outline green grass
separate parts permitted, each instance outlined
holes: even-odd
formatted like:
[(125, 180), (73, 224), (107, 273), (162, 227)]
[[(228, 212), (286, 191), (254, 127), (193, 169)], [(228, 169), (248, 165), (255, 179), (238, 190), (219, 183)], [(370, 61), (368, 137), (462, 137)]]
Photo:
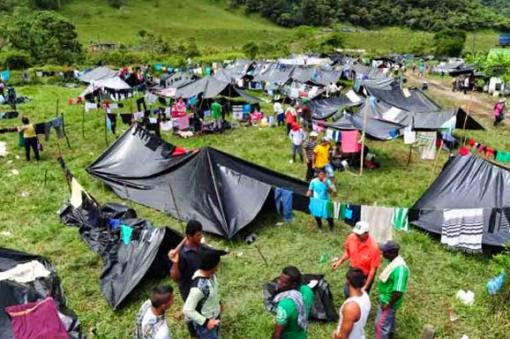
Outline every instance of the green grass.
[(108, 6), (106, 0), (90, 0), (85, 7), (84, 2), (74, 1), (64, 7), (61, 13), (72, 21), (76, 26), (82, 43), (87, 44), (93, 41), (111, 41), (125, 43), (134, 43), (138, 37), (138, 31), (143, 30), (160, 35), (170, 41), (185, 41), (191, 38), (195, 39), (200, 47), (230, 48), (243, 46), (247, 41), (273, 41), (288, 35), (291, 31), (277, 26), (255, 15), (247, 16), (241, 15), (239, 11), (228, 11), (226, 1), (202, 0), (188, 0), (184, 2), (179, 0), (146, 0), (138, 1), (130, 0), (126, 1), (126, 5), (119, 9), (115, 9)]
[[(101, 266), (99, 258), (82, 242), (76, 229), (64, 226), (55, 213), (68, 197), (68, 190), (56, 160), (59, 153), (59, 144), (54, 137), (44, 143), (45, 149), (40, 164), (25, 162), (23, 151), (16, 146), (17, 137), (12, 134), (0, 134), (0, 141), (7, 141), (11, 154), (0, 162), (0, 230), (12, 233), (10, 237), (0, 236), (0, 245), (45, 256), (55, 264), (62, 282), (69, 304), (78, 314), (86, 332), (97, 338), (129, 338), (136, 311), (147, 295), (150, 286), (170, 280), (144, 282), (118, 312), (112, 312), (100, 292), (99, 281)], [(403, 308), (399, 311), (397, 339), (418, 338), (424, 325), (430, 323), (436, 328), (439, 338), (459, 338), (465, 333), (471, 338), (508, 338), (510, 325), (508, 305), (503, 304), (500, 297), (488, 297), (484, 285), (493, 274), (490, 257), (466, 255), (445, 250), (438, 241), (419, 231), (398, 234), (397, 238), (411, 270), (409, 289)], [(229, 242), (209, 235), (207, 241), (220, 248), (229, 248), (232, 254), (225, 258), (219, 273), (222, 294), (226, 305), (222, 329), (224, 338), (268, 338), (272, 330), (273, 318), (263, 309), (261, 285), (276, 276), (284, 265), (293, 264), (310, 273), (324, 273), (330, 283), (336, 306), (340, 306), (342, 299), (341, 293), (345, 271), (332, 272), (329, 266), (318, 262), (322, 253), (327, 253), (332, 257), (341, 256), (343, 241), (349, 233), (349, 227), (339, 223), (333, 232), (318, 233), (312, 217), (298, 212), (291, 226), (275, 227), (275, 216), (264, 214), (256, 220), (254, 227), (258, 237), (257, 244), (269, 263), (267, 268), (254, 247), (243, 243), (240, 238)], [(55, 113), (57, 98), (64, 114), (73, 149), (69, 150), (60, 142), (64, 159), (83, 186), (101, 202), (122, 202), (136, 208), (140, 217), (149, 219), (156, 225), (167, 225), (180, 231), (183, 224), (158, 212), (120, 199), (86, 173), (85, 169), (105, 148), (103, 121), (99, 112), (91, 112), (86, 115), (84, 139), (81, 134), (81, 107), (65, 105), (67, 98), (76, 96), (81, 90), (42, 85), (19, 87), (18, 92), (34, 99), (31, 103), (19, 106), (19, 110), (36, 122), (51, 118)], [(381, 158), (382, 168), (366, 172), (362, 178), (346, 173), (337, 173), (338, 200), (356, 203), (376, 203), (380, 205), (409, 207), (418, 199), (437, 175), (447, 156), (443, 153), (437, 166), (414, 157), (411, 166), (406, 166), (408, 150), (401, 140), (386, 142), (370, 141), (369, 146)], [(300, 178), (306, 173), (303, 164), (288, 164), (289, 145), (282, 129), (261, 129), (254, 127), (233, 130), (221, 135), (207, 136), (184, 140), (165, 133), (164, 139), (188, 147), (212, 146), (278, 171)], [(502, 147), (510, 135), (508, 127), (481, 132), (475, 135), (486, 143)], [(336, 324), (311, 324), (309, 338), (329, 338)], [(182, 304), (177, 297), (176, 304), (171, 310), (168, 318), (175, 338), (186, 338), (186, 328), (171, 317)], [(459, 304), (454, 297), (457, 289), (474, 290), (476, 297), (475, 306), (469, 307)], [(447, 313), (450, 307), (459, 317), (458, 321), (449, 323)], [(373, 338), (373, 313), (367, 328), (368, 337)], [(0, 121), (0, 127), (16, 125), (16, 121)], [(489, 127), (489, 118), (481, 117), (483, 123)], [(10, 175), (12, 169), (20, 170), (18, 176)], [(21, 192), (30, 192), (30, 197), (22, 198)], [(376, 292), (371, 297), (375, 306)]]

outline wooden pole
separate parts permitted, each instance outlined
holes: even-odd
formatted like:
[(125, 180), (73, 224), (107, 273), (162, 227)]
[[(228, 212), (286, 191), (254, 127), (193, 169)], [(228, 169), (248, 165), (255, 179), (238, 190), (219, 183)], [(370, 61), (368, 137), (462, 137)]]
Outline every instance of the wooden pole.
[(409, 154), (408, 156), (407, 165), (406, 165), (408, 168), (411, 163), (412, 157), (412, 152), (413, 148), (411, 143), (409, 150)]
[(82, 133), (82, 137), (84, 140), (85, 136), (84, 124), (85, 118), (85, 107), (83, 107), (82, 114), (82, 120), (81, 125)]
[(267, 261), (263, 254), (262, 253), (259, 247), (255, 244), (254, 245), (254, 246), (257, 250), (259, 254), (263, 260), (266, 266), (269, 266)]
[(365, 149), (364, 151), (365, 143), (366, 129), (368, 117), (368, 107), (369, 103), (367, 101), (364, 108), (363, 127), (361, 141), (362, 141), (361, 150), (360, 170), (360, 176), (363, 176)]

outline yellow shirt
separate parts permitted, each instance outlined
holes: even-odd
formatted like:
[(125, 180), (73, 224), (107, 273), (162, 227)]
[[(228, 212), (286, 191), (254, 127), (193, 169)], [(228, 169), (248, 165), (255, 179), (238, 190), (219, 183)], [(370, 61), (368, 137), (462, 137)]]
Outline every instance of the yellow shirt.
[(23, 137), (26, 138), (31, 138), (36, 137), (36, 134), (34, 126), (31, 124), (27, 124), (29, 125), (24, 125), (20, 128), (23, 132)]
[(330, 145), (326, 145), (320, 144), (319, 145), (315, 147), (314, 151), (315, 159), (315, 168), (322, 168), (326, 166), (329, 162), (329, 155)]

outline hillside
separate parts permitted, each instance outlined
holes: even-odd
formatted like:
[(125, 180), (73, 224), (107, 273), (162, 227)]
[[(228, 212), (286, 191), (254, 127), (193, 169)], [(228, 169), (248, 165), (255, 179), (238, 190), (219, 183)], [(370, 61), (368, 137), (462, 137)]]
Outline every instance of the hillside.
[[(398, 0), (301, 0), (231, 0), (231, 5), (235, 7), (243, 7), (249, 12), (259, 12), (265, 17), (281, 25), (292, 27), (302, 25), (320, 26), (333, 24), (339, 21), (347, 21), (353, 24), (372, 28), (384, 26), (405, 26), (409, 28), (416, 29), (437, 31), (446, 28), (456, 28), (468, 30), (475, 30), (483, 28), (508, 28), (510, 24), (509, 20), (492, 8), (483, 6), (476, 0)], [(507, 0), (486, 0), (494, 3), (507, 4)]]
[(248, 41), (274, 41), (288, 35), (289, 31), (275, 25), (255, 14), (248, 17), (233, 11), (227, 11), (228, 7), (223, 1), (201, 0), (162, 0), (147, 0), (139, 1), (129, 0), (119, 9), (111, 8), (105, 0), (90, 0), (85, 3), (81, 1), (72, 1), (59, 11), (76, 25), (82, 43), (87, 44), (91, 41), (111, 41), (129, 43), (137, 39), (139, 31), (143, 30), (162, 36), (170, 41), (175, 40), (185, 41), (193, 37), (200, 46), (224, 48), (229, 47), (240, 47)]

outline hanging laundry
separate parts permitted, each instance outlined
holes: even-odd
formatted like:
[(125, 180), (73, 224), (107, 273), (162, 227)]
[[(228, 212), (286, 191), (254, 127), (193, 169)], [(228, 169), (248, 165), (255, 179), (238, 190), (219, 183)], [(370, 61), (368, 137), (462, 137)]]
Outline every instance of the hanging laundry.
[(130, 243), (132, 237), (133, 229), (133, 228), (123, 224), (120, 225), (121, 231), (121, 239), (124, 244), (127, 245)]
[(122, 114), (121, 112), (120, 116), (123, 123), (127, 125), (131, 125), (132, 123), (133, 118), (133, 114)]
[(107, 127), (110, 132), (114, 134), (116, 134), (116, 126), (117, 114), (113, 113), (114, 114), (111, 113), (107, 114), (106, 113), (107, 123)]
[(313, 217), (324, 218), (331, 218), (333, 213), (333, 204), (328, 200), (319, 199), (315, 198), (310, 198), (310, 202), (309, 207), (310, 213)]
[(506, 152), (498, 150), (496, 156), (496, 161), (504, 163), (506, 163), (510, 162), (510, 152)]
[(369, 223), (369, 231), (375, 240), (380, 244), (385, 243), (390, 240), (393, 240), (393, 231), (392, 222), (393, 212), (394, 212), (393, 208), (378, 207), (372, 206), (362, 206), (360, 220)]
[(409, 209), (407, 208), (395, 208), (393, 209), (392, 222), (392, 226), (397, 230), (409, 232), (409, 224), (408, 215)]
[(339, 220), (342, 218), (342, 213), (341, 215), (342, 209), (342, 203), (338, 202), (333, 202), (333, 218)]
[(144, 98), (143, 97), (136, 100), (137, 110), (137, 111), (141, 112), (140, 111), (144, 112), (148, 110), (147, 109), (146, 103)]
[(169, 121), (165, 121), (160, 123), (160, 129), (163, 131), (172, 131), (173, 127), (173, 123), (170, 119)]
[(445, 209), (443, 212), (443, 218), (441, 242), (451, 248), (463, 250), (469, 252), (480, 252), (482, 249), (483, 225), (484, 225), (483, 209)]
[(293, 217), (292, 211), (293, 197), (293, 192), (291, 191), (280, 188), (275, 188), (274, 196), (277, 213), (283, 217), (285, 222), (290, 223)]
[(144, 112), (138, 111), (139, 112), (135, 112), (133, 115), (134, 120), (143, 120), (145, 115), (144, 116)]
[(414, 144), (416, 141), (416, 133), (417, 132), (413, 131), (411, 126), (409, 126), (404, 129), (404, 144)]
[(326, 131), (326, 137), (327, 137), (331, 140), (335, 141), (336, 142), (340, 142), (341, 140), (341, 132), (337, 130), (329, 128), (327, 128)]
[(436, 140), (437, 134), (434, 130), (433, 132), (417, 132), (417, 140), (420, 146), (421, 158), (423, 160), (434, 160), (436, 155)]
[(85, 112), (89, 112), (91, 110), (96, 110), (98, 107), (97, 103), (93, 103), (85, 102), (85, 107), (84, 105)]
[(344, 222), (352, 226), (354, 226), (359, 220), (360, 222), (361, 210), (361, 206), (359, 205), (347, 204), (346, 203), (344, 212), (343, 217)]
[(342, 143), (342, 152), (347, 153), (358, 153), (361, 151), (360, 136), (359, 131), (355, 130), (353, 131), (345, 131), (341, 133)]
[(45, 123), (45, 130), (44, 132), (46, 141), (49, 141), (49, 137), (51, 132), (52, 127), (55, 131), (58, 139), (60, 139), (64, 137), (63, 121), (62, 117), (57, 117)]
[(61, 320), (54, 299), (49, 297), (41, 301), (5, 307), (5, 311), (10, 317), (12, 325), (12, 332), (15, 338), (41, 338), (64, 339), (68, 339), (69, 336)]

